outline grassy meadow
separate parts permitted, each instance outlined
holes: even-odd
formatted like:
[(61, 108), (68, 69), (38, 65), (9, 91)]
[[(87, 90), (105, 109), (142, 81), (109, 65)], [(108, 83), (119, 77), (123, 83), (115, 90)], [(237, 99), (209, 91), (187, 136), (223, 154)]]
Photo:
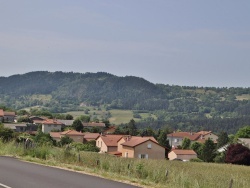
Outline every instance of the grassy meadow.
[(20, 157), (21, 159), (33, 162), (75, 170), (80, 172), (87, 173), (119, 181), (127, 182), (139, 185), (143, 187), (168, 188), (228, 188), (232, 179), (232, 188), (246, 188), (250, 187), (250, 167), (226, 164), (202, 163), (159, 160), (146, 160), (121, 158), (110, 156), (106, 154), (101, 154), (89, 152), (79, 152), (69, 149), (44, 146), (28, 149), (24, 149), (23, 145), (18, 145), (13, 142), (6, 143), (0, 142), (0, 155), (6, 155)]
[(149, 113), (139, 113), (139, 114), (141, 117), (141, 119), (133, 117), (133, 111), (131, 110), (111, 110), (107, 111), (103, 108), (97, 109), (99, 108), (90, 107), (85, 108), (89, 110), (87, 114), (84, 112), (86, 111), (71, 111), (67, 112), (67, 114), (71, 114), (74, 118), (75, 119), (80, 116), (83, 115), (85, 115), (91, 116), (91, 120), (92, 119), (96, 118), (100, 120), (105, 119), (106, 119), (108, 112), (112, 115), (110, 116), (112, 117), (108, 118), (111, 124), (119, 125), (119, 124), (123, 123), (127, 123), (132, 119), (136, 120), (134, 121), (139, 121), (146, 118), (151, 117), (156, 118), (156, 116)]

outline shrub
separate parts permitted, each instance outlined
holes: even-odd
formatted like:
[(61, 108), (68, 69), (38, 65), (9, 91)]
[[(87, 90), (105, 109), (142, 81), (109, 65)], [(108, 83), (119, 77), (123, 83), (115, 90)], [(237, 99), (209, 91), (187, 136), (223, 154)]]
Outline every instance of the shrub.
[(241, 165), (246, 165), (250, 166), (250, 149), (249, 149), (241, 144), (231, 144), (228, 148), (226, 154), (226, 163), (229, 163)]

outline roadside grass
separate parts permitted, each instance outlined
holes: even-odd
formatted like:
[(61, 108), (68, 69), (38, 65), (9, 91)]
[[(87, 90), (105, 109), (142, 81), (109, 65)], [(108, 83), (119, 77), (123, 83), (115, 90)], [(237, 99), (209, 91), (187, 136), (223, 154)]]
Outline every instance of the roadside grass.
[(24, 160), (38, 163), (50, 166), (56, 166), (61, 168), (65, 168), (99, 176), (114, 180), (138, 184), (143, 187), (150, 187), (161, 188), (165, 187), (174, 188), (214, 188), (228, 188), (232, 178), (233, 181), (233, 188), (246, 188), (250, 187), (250, 167), (244, 166), (225, 164), (203, 163), (160, 160), (147, 160), (135, 159), (121, 158), (108, 155), (89, 152), (78, 152), (70, 149), (45, 146), (37, 147), (29, 149), (25, 149), (22, 145), (18, 145), (14, 142), (4, 143), (0, 141), (0, 155), (17, 156)]

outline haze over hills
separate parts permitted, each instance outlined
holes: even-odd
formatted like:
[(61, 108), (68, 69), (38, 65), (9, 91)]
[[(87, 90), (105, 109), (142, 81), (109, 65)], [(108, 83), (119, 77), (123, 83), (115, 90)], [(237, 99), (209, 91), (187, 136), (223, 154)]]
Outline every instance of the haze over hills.
[(250, 88), (229, 88), (199, 87), (179, 86), (159, 84), (154, 84), (142, 78), (131, 76), (120, 77), (104, 72), (90, 73), (56, 72), (38, 71), (19, 75), (15, 75), (8, 77), (0, 77), (0, 104), (10, 107), (17, 110), (28, 107), (40, 106), (56, 113), (66, 112), (72, 110), (82, 110), (82, 104), (94, 106), (103, 107), (107, 110), (114, 109), (123, 109), (132, 110), (136, 113), (149, 112), (155, 115), (157, 119), (141, 119), (140, 125), (144, 126), (148, 125), (156, 127), (160, 127), (167, 124), (176, 129), (189, 130), (205, 128), (216, 131), (226, 130), (233, 132), (240, 127), (246, 124), (250, 124)]

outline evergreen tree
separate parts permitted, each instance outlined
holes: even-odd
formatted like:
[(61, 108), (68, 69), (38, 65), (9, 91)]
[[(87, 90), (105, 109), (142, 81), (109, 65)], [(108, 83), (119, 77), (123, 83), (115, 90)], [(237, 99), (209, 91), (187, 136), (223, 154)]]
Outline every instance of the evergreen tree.
[(197, 157), (200, 158), (201, 158), (202, 144), (199, 142), (195, 142), (191, 144), (191, 149), (195, 151), (197, 153)]
[(134, 119), (131, 119), (129, 123), (128, 124), (128, 131), (131, 136), (136, 136), (138, 134), (136, 125)]
[(212, 162), (215, 156), (215, 146), (214, 142), (210, 139), (209, 139), (207, 140), (206, 140), (202, 147), (201, 152), (201, 159), (206, 162)]
[(181, 148), (184, 149), (189, 149), (191, 144), (191, 140), (188, 138), (184, 138), (183, 142), (182, 140), (182, 144)]
[(217, 148), (219, 148), (225, 145), (229, 142), (229, 138), (227, 133), (226, 132), (222, 132), (218, 135), (217, 144)]

